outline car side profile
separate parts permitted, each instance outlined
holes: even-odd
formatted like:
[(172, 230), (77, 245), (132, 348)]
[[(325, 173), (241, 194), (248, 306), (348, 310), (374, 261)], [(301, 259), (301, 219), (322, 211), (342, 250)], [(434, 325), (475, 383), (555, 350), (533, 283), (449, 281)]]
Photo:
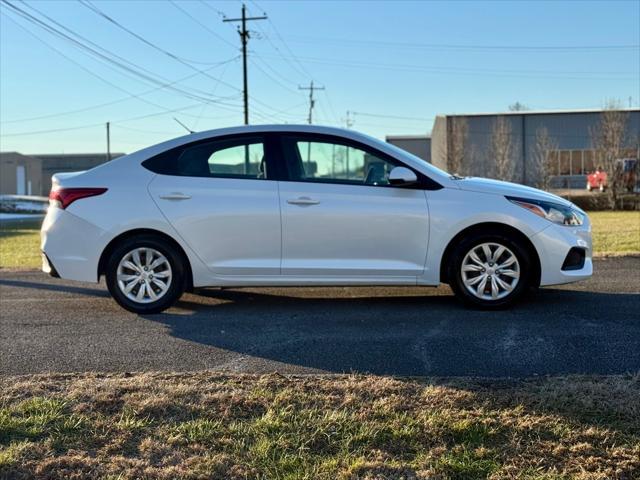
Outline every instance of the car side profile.
[(587, 214), (566, 200), (539, 190), (506, 182), (453, 176), (394, 146), (351, 130), (305, 125), (272, 125), (236, 127), (192, 134), (140, 150), (85, 172), (54, 174), (49, 208), (42, 227), (43, 271), (67, 279), (97, 283), (103, 275), (111, 295), (122, 307), (140, 314), (157, 313), (173, 305), (185, 290), (201, 287), (363, 285), (405, 285), (434, 286), (447, 282), (459, 298), (469, 305), (490, 308), (510, 306), (530, 288), (584, 280), (592, 274), (591, 228)]

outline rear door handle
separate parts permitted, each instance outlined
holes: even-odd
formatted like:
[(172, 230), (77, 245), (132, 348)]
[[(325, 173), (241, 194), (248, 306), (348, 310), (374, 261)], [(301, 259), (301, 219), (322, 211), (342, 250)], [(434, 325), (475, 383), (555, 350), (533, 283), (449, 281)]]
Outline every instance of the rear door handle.
[(191, 196), (190, 195), (186, 195), (179, 192), (175, 192), (170, 194), (160, 196), (161, 199), (170, 200), (186, 200), (191, 198)]
[(300, 197), (296, 199), (291, 199), (287, 200), (287, 203), (294, 205), (299, 205), (303, 206), (308, 205), (316, 205), (320, 203), (320, 201), (312, 199), (308, 197)]

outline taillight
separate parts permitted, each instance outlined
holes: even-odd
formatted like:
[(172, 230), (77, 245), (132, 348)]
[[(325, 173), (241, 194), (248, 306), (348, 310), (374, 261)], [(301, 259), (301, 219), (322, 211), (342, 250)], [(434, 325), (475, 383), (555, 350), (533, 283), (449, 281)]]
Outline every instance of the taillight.
[(49, 199), (50, 205), (65, 209), (72, 203), (77, 200), (89, 197), (100, 195), (106, 192), (108, 188), (59, 188), (50, 190)]

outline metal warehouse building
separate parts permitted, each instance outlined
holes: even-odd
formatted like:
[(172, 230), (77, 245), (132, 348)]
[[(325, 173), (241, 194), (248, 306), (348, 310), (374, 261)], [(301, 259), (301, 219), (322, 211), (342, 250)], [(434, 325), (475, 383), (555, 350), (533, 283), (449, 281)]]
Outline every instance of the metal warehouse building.
[[(598, 167), (591, 132), (598, 128), (603, 110), (577, 110), (575, 111), (524, 111), (497, 113), (443, 115), (436, 117), (431, 136), (431, 159), (433, 164), (445, 170), (451, 170), (451, 153), (455, 147), (453, 143), (464, 137), (464, 155), (459, 174), (490, 177), (495, 176), (496, 168), (495, 163), (492, 159), (492, 134), (498, 118), (502, 117), (508, 125), (511, 139), (510, 150), (514, 168), (514, 175), (512, 181), (529, 185), (535, 185), (537, 172), (534, 160), (537, 132), (544, 127), (555, 145), (552, 156), (552, 171), (554, 187), (584, 188), (584, 175)], [(626, 131), (627, 149), (624, 156), (628, 158), (638, 158), (640, 135), (640, 109), (622, 109), (627, 115)], [(456, 123), (461, 121), (464, 125), (465, 135), (456, 132)]]
[[(97, 166), (107, 161), (107, 156), (103, 153), (69, 154), (45, 154), (25, 155), (15, 152), (0, 152), (0, 194), (9, 194), (47, 196), (51, 188), (51, 178), (54, 173), (88, 170)], [(111, 154), (112, 159), (125, 154), (119, 153)]]
[(0, 194), (25, 195), (42, 195), (42, 178), (41, 161), (31, 156), (25, 155), (15, 152), (0, 152)]
[(385, 137), (387, 142), (405, 150), (430, 163), (431, 163), (431, 138), (426, 135), (390, 135)]
[[(42, 194), (46, 196), (51, 188), (51, 178), (53, 174), (59, 173), (88, 170), (108, 161), (104, 153), (82, 153), (80, 154), (33, 154), (31, 156), (41, 160), (42, 170)], [(116, 153), (111, 155), (111, 160), (123, 155), (123, 153)]]

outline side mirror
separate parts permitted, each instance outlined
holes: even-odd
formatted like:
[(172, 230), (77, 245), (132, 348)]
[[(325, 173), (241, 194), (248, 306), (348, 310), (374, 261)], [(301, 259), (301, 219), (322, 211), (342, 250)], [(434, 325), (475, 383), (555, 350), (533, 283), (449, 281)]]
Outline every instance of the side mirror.
[(398, 166), (393, 168), (389, 174), (388, 179), (389, 184), (393, 186), (407, 186), (415, 184), (418, 182), (417, 176), (413, 171), (408, 168), (402, 166)]

